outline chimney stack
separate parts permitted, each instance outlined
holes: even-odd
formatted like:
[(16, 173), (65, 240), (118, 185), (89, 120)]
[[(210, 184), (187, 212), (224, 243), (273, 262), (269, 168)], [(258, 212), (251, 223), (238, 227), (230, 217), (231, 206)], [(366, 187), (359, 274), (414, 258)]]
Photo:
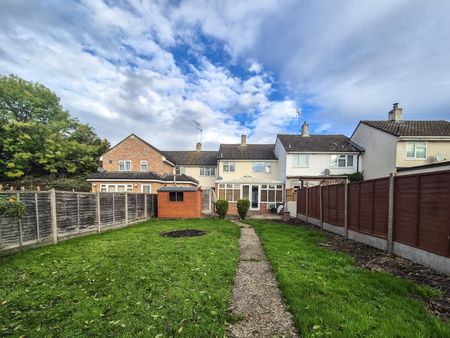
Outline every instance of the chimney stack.
[(246, 136), (247, 135), (243, 134), (241, 136), (241, 146), (246, 146)]
[(389, 112), (388, 117), (389, 120), (392, 121), (398, 122), (402, 120), (402, 108), (400, 108), (398, 103), (394, 103), (393, 105), (393, 109)]
[(201, 151), (202, 146), (201, 142), (197, 142), (196, 145), (196, 151), (199, 152)]
[(309, 131), (309, 124), (305, 121), (302, 126), (301, 129), (301, 136), (304, 137), (308, 137), (310, 136)]

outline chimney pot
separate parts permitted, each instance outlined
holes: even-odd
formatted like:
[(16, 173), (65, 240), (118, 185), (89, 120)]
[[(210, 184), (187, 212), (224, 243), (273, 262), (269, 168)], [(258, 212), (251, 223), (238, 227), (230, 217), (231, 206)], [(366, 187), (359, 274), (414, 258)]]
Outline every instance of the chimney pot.
[(304, 137), (308, 137), (310, 136), (309, 131), (309, 124), (305, 121), (302, 126), (301, 129), (301, 136)]
[(247, 135), (243, 134), (241, 136), (241, 146), (245, 146), (246, 144), (246, 136)]
[(196, 145), (196, 151), (199, 152), (201, 151), (202, 146), (201, 142), (197, 142)]
[(402, 108), (399, 107), (399, 103), (395, 103), (393, 104), (393, 108), (388, 114), (388, 120), (398, 122), (402, 120)]

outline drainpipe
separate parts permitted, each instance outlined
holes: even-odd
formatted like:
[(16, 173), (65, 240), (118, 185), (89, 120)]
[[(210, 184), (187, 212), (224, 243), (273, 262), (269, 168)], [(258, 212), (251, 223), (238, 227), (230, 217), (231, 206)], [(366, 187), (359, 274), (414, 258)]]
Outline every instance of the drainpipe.
[(357, 172), (359, 172), (359, 161), (361, 154), (361, 152), (359, 152), (357, 156)]

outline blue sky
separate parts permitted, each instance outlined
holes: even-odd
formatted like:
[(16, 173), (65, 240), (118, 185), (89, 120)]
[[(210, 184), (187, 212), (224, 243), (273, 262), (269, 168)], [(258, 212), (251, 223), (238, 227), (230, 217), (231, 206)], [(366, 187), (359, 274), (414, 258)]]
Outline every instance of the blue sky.
[[(93, 125), (98, 134), (114, 143), (131, 133), (136, 133), (161, 149), (193, 149), (197, 138), (194, 119), (202, 125), (204, 149), (215, 149), (218, 143), (235, 143), (239, 141), (243, 122), (250, 142), (274, 142), (276, 133), (297, 133), (301, 122), (307, 120), (313, 133), (343, 133), (349, 136), (360, 119), (385, 119), (393, 102), (400, 102), (406, 119), (450, 119), (450, 2), (443, 0), (426, 1), (408, 0), (327, 0), (307, 1), (293, 0), (223, 1), (193, 0), (189, 1), (97, 0), (60, 1), (54, 0), (1, 0), (0, 5), (0, 74), (16, 74), (26, 79), (43, 83), (59, 95), (65, 108), (82, 121)], [(295, 110), (301, 110), (300, 121)]]

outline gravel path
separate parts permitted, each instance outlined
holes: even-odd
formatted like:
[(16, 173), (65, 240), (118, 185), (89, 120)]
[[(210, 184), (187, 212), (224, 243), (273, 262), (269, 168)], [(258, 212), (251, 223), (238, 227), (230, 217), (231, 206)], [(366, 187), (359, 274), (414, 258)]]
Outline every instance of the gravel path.
[(253, 228), (244, 223), (236, 222), (241, 227), (240, 250), (240, 260), (237, 271), (232, 292), (231, 307), (232, 312), (237, 318), (242, 319), (230, 325), (228, 332), (228, 337), (298, 337), (293, 322), (292, 316), (287, 310), (282, 300), (282, 297), (270, 265), (266, 258), (261, 246), (259, 239)]

